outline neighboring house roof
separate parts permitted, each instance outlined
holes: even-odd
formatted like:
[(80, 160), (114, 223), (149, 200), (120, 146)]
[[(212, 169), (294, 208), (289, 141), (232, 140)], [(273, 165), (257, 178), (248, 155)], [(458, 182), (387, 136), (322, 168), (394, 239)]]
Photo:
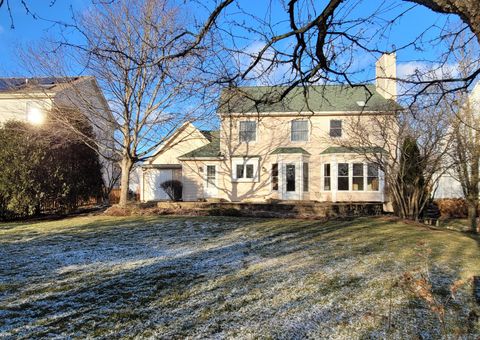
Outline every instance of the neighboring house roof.
[(64, 86), (77, 80), (85, 77), (44, 77), (28, 78), (22, 77), (24, 78), (0, 78), (0, 93), (26, 93), (36, 91), (54, 91), (59, 90), (64, 88)]
[(340, 111), (354, 112), (371, 111), (393, 111), (402, 109), (402, 107), (394, 101), (386, 99), (376, 92), (375, 85), (368, 84), (352, 87), (345, 85), (318, 85), (305, 87), (308, 91), (304, 93), (304, 87), (297, 87), (290, 91), (282, 100), (272, 103), (265, 103), (266, 100), (274, 98), (286, 90), (286, 86), (262, 86), (230, 88), (223, 91), (220, 98), (220, 102), (218, 112), (223, 113), (275, 112), (307, 112), (311, 111), (315, 112)]
[(220, 146), (219, 131), (201, 131), (211, 142), (208, 144), (199, 148), (189, 152), (179, 157), (179, 159), (198, 158), (221, 157)]
[(269, 154), (272, 154), (270, 155), (277, 154), (296, 154), (300, 153), (301, 154), (310, 155), (310, 153), (300, 147), (279, 147)]
[(371, 154), (376, 153), (384, 153), (386, 152), (383, 148), (379, 147), (346, 147), (337, 146), (333, 147), (329, 147), (320, 153), (321, 154), (332, 154), (353, 153), (360, 153), (358, 154), (367, 153)]

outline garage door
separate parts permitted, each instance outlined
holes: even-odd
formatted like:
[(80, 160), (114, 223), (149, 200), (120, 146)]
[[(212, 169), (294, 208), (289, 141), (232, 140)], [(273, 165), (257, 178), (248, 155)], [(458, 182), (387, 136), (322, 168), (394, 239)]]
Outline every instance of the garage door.
[(166, 181), (172, 180), (173, 176), (172, 175), (172, 170), (170, 169), (161, 169), (158, 174), (155, 189), (155, 200), (166, 200), (170, 199), (166, 192), (161, 188), (161, 184)]

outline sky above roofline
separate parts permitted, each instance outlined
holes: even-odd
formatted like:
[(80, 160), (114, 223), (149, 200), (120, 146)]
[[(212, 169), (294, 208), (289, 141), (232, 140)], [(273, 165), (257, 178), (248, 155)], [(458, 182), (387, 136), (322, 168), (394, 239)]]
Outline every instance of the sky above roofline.
[[(0, 50), (4, 52), (0, 54), (0, 76), (23, 76), (27, 75), (25, 70), (18, 58), (19, 51), (39, 43), (44, 36), (52, 36), (59, 33), (62, 28), (52, 23), (54, 21), (71, 22), (74, 12), (83, 12), (91, 5), (91, 1), (78, 0), (55, 1), (50, 7), (49, 2), (39, 1), (29, 1), (30, 10), (38, 18), (34, 18), (32, 14), (28, 14), (19, 1), (11, 2), (11, 9), (14, 29), (6, 5), (0, 7)], [(396, 26), (391, 29), (385, 44), (395, 45), (399, 46), (430, 25), (434, 24), (441, 28), (449, 16), (438, 14), (421, 6), (417, 6), (409, 11)], [(413, 72), (415, 68), (422, 67), (422, 60), (434, 61), (436, 51), (432, 50), (419, 52), (412, 48), (399, 52), (397, 56), (399, 74)], [(371, 55), (364, 54), (356, 60), (358, 69), (367, 68), (359, 77), (372, 80), (374, 71), (373, 67), (375, 60)], [(265, 9), (265, 5), (258, 1), (240, 1), (245, 10), (254, 13), (260, 13)], [(246, 48), (254, 51), (258, 48), (259, 42), (251, 41)], [(359, 14), (374, 2), (370, 1), (365, 3), (364, 8), (358, 5)], [(280, 16), (282, 12), (281, 8), (272, 10), (272, 16)], [(80, 38), (74, 34), (66, 32), (71, 35), (72, 40), (75, 41)], [(400, 5), (406, 2), (398, 1)], [(363, 79), (357, 79), (360, 83)]]

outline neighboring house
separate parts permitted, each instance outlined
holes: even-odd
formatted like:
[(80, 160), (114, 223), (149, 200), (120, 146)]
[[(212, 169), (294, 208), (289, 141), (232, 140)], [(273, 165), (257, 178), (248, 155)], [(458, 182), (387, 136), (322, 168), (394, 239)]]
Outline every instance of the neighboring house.
[[(338, 147), (338, 139), (345, 138), (344, 131), (345, 124), (353, 119), (367, 119), (372, 115), (392, 115), (399, 106), (395, 103), (396, 85), (393, 79), (396, 75), (395, 54), (383, 55), (376, 64), (377, 76), (376, 85), (366, 85), (372, 96), (368, 95), (364, 86), (352, 87), (333, 85), (309, 86), (306, 100), (302, 88), (295, 88), (282, 100), (273, 104), (260, 103), (256, 100), (270, 98), (273, 92), (286, 89), (277, 87), (245, 87), (225, 90), (222, 94), (218, 111), (220, 122), (220, 131), (200, 131), (187, 122), (171, 136), (143, 166), (140, 192), (142, 201), (164, 200), (169, 198), (159, 185), (166, 180), (177, 179), (183, 182), (183, 201), (193, 201), (211, 198), (233, 201), (265, 201), (269, 199), (345, 202), (386, 202), (383, 173), (375, 165), (366, 161), (365, 153), (357, 153), (355, 148)], [(379, 154), (384, 150), (379, 146), (366, 151)]]
[(0, 125), (10, 120), (24, 121), (36, 125), (41, 125), (47, 118), (48, 114), (56, 110), (68, 112), (70, 110), (78, 111), (88, 117), (97, 141), (101, 141), (99, 145), (100, 153), (106, 157), (99, 157), (103, 167), (103, 173), (105, 184), (114, 187), (114, 182), (118, 175), (118, 168), (112, 161), (105, 159), (112, 157), (113, 143), (113, 131), (114, 131), (112, 114), (105, 98), (94, 77), (56, 78), (48, 77), (46, 78), (0, 78)]
[[(435, 187), (433, 193), (435, 199), (456, 198), (464, 198), (464, 194), (460, 182), (458, 181), (458, 177), (452, 165), (449, 170), (448, 169), (439, 177)], [(479, 114), (480, 102), (480, 81), (475, 84), (475, 85), (469, 94), (470, 108), (474, 110), (474, 114)], [(453, 161), (447, 156), (445, 160), (445, 166), (449, 166), (449, 164)]]

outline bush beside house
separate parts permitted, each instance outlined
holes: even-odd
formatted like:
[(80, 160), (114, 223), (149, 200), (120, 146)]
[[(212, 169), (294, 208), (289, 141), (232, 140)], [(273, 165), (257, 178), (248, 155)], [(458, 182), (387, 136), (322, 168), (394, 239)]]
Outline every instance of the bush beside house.
[[(5, 219), (27, 217), (47, 213), (69, 212), (75, 209), (81, 204), (94, 198), (100, 198), (102, 194), (102, 182), (101, 167), (98, 156), (94, 150), (80, 141), (71, 138), (52, 124), (46, 124), (42, 126), (34, 126), (21, 122), (7, 122), (0, 130), (0, 169), (0, 219)], [(84, 133), (92, 133), (88, 127), (81, 127)]]

